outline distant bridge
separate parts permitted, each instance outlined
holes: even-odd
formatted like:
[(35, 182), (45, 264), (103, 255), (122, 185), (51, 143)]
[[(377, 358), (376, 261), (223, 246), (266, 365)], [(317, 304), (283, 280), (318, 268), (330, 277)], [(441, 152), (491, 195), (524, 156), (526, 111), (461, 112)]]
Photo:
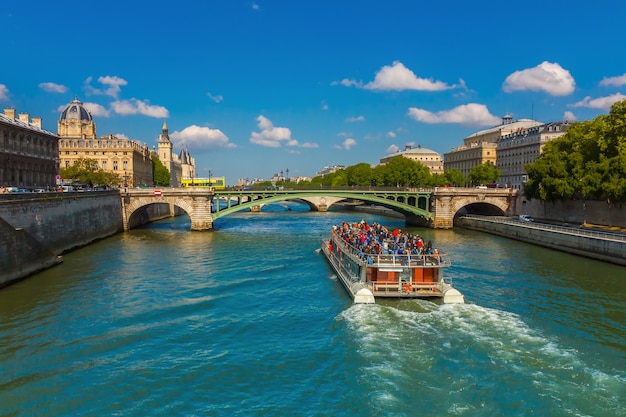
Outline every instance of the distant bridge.
[(452, 228), (455, 215), (459, 213), (502, 215), (513, 213), (518, 190), (506, 189), (439, 188), (426, 190), (420, 189), (389, 189), (379, 188), (367, 189), (339, 188), (227, 191), (202, 189), (174, 188), (129, 189), (121, 191), (124, 230), (128, 230), (148, 207), (155, 204), (167, 204), (169, 208), (168, 216), (174, 216), (182, 210), (190, 216), (192, 230), (209, 230), (213, 228), (213, 222), (221, 217), (243, 210), (260, 211), (262, 206), (274, 202), (296, 200), (304, 202), (314, 211), (326, 211), (335, 203), (345, 200), (356, 200), (391, 209), (405, 216), (407, 224), (427, 226), (434, 228)]

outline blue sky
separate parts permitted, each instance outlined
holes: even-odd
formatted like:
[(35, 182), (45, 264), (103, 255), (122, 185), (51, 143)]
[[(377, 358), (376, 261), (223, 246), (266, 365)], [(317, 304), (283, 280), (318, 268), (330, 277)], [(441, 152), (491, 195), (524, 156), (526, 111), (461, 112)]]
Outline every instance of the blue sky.
[(498, 124), (504, 114), (546, 122), (591, 119), (608, 111), (612, 103), (626, 98), (626, 2), (569, 0), (485, 1), (355, 1), (307, 0), (107, 1), (65, 2), (1, 0), (0, 106), (43, 118), (43, 128), (56, 133), (59, 114), (76, 95), (92, 111), (99, 135), (115, 134), (155, 146), (165, 119), (177, 151), (184, 145), (196, 159), (198, 176), (226, 176), (228, 185), (240, 178), (267, 178), (289, 168), (289, 176), (312, 176), (326, 165), (351, 165), (362, 162), (378, 163), (380, 158), (411, 143), (443, 153), (462, 144), (464, 136)]

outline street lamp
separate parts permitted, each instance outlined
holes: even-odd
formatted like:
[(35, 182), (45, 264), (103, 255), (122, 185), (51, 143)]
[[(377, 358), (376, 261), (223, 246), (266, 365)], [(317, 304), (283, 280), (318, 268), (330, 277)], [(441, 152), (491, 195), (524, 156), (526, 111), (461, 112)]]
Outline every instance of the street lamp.
[(286, 172), (286, 181), (289, 182), (289, 170), (287, 167)]
[(211, 170), (208, 170), (208, 176), (209, 190), (211, 190), (212, 189), (211, 180), (212, 173)]

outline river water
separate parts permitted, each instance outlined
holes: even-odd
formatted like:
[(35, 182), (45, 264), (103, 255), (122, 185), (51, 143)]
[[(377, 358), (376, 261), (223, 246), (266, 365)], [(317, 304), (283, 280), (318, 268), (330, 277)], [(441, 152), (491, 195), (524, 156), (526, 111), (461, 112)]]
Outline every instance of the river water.
[[(370, 214), (308, 212), (304, 206), (288, 203), (267, 206), (262, 213), (240, 213), (216, 220), (214, 232), (190, 232), (190, 220), (186, 215), (120, 234), (64, 255), (64, 263), (0, 291), (0, 416), (625, 416), (626, 408), (626, 268), (472, 231), (405, 228), (402, 220)], [(446, 271), (466, 299), (466, 305), (444, 305), (427, 301), (389, 301), (371, 305), (353, 305), (318, 249), (332, 224), (363, 219), (409, 230), (432, 240), (436, 247), (451, 254), (453, 266)]]

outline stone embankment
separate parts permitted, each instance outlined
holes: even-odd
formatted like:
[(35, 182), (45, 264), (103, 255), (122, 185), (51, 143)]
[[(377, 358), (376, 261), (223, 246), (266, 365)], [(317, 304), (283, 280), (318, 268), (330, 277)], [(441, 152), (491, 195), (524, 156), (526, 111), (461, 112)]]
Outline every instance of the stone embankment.
[(626, 266), (626, 234), (589, 230), (584, 228), (557, 226), (550, 224), (531, 222), (523, 222), (515, 218), (478, 216), (473, 215), (459, 217), (455, 221), (455, 226), (497, 235), (578, 255)]
[(0, 199), (0, 287), (28, 276), (51, 266), (61, 261), (60, 254), (123, 231), (120, 196), (118, 191), (109, 192), (21, 194)]

